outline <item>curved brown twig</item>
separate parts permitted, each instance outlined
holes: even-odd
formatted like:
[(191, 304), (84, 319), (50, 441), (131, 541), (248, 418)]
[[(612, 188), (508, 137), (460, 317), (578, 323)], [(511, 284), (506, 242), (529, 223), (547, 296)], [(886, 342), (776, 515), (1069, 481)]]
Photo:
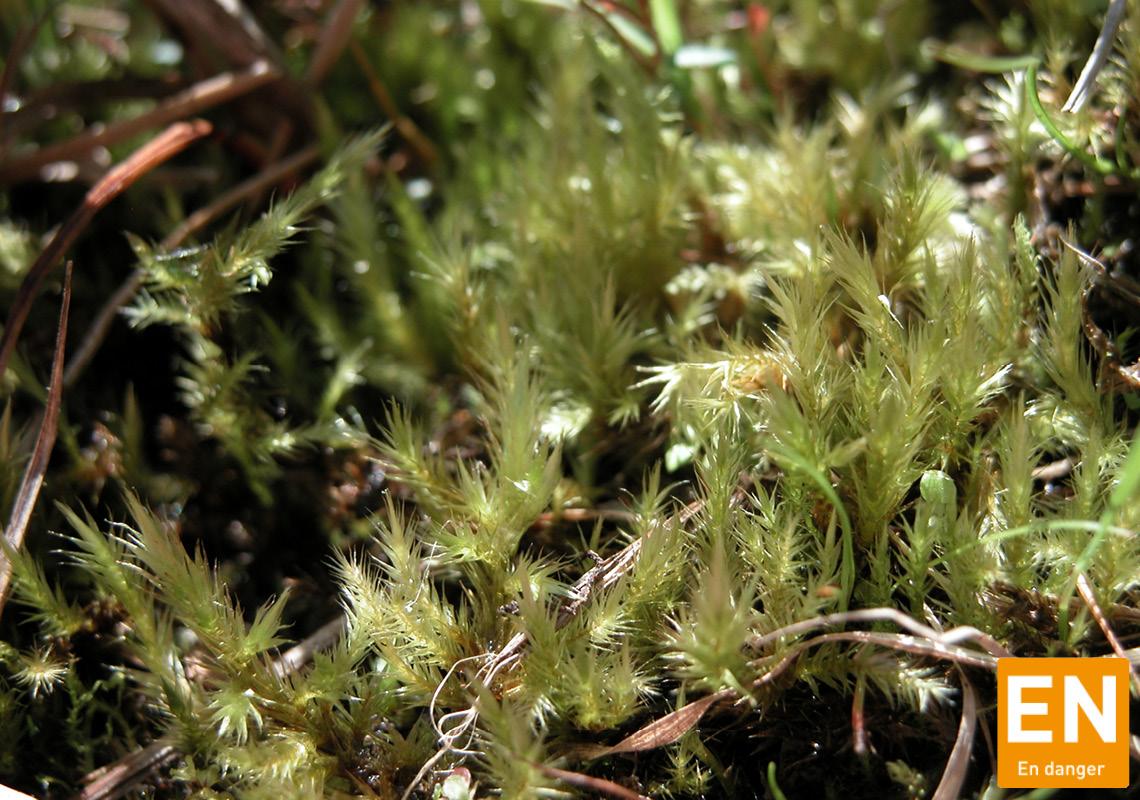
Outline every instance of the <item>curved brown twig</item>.
[(152, 110), (132, 118), (104, 125), (93, 125), (71, 139), (36, 149), (32, 152), (0, 163), (0, 183), (14, 183), (35, 178), (45, 166), (56, 162), (72, 160), (85, 156), (97, 147), (120, 143), (146, 131), (186, 118), (255, 90), (278, 79), (281, 75), (264, 62), (258, 62), (242, 72), (220, 74), (196, 84), (160, 102)]
[(305, 82), (310, 86), (315, 86), (321, 83), (343, 52), (351, 37), (353, 24), (365, 5), (364, 0), (341, 0), (331, 12), (319, 38), (316, 50), (310, 59), (305, 76)]
[(60, 227), (29, 269), (16, 294), (0, 340), (0, 377), (5, 372), (16, 342), (29, 313), (32, 304), (48, 274), (98, 212), (145, 174), (184, 149), (193, 142), (209, 134), (212, 129), (209, 123), (202, 120), (175, 123), (113, 168), (89, 190), (82, 203), (65, 223)]

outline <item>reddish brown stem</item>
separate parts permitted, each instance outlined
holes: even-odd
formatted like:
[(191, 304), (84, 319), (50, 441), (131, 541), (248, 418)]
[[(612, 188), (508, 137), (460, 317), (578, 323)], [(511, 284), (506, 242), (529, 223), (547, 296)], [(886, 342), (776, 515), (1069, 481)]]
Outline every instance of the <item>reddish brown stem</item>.
[(161, 100), (187, 88), (186, 82), (174, 76), (163, 78), (151, 79), (132, 77), (86, 81), (70, 81), (54, 83), (26, 94), (21, 98), (20, 107), (12, 111), (0, 112), (0, 125), (6, 126), (8, 135), (26, 132), (38, 124), (57, 117), (64, 110), (82, 109), (116, 100), (133, 99)]
[(0, 164), (0, 183), (15, 183), (35, 178), (47, 164), (81, 158), (97, 147), (120, 143), (146, 131), (192, 116), (212, 107), (253, 91), (279, 78), (279, 73), (271, 69), (266, 62), (258, 62), (242, 72), (224, 73), (198, 83), (166, 99), (149, 111), (136, 117), (107, 125), (93, 125), (80, 134), (66, 141), (40, 148), (29, 154)]
[(373, 68), (361, 46), (355, 41), (350, 41), (349, 48), (356, 63), (368, 82), (370, 91), (377, 103), (400, 135), (416, 152), (419, 157), (430, 167), (438, 161), (438, 150), (412, 120), (403, 114), (397, 106), (386, 86)]
[(865, 718), (866, 679), (863, 675), (859, 675), (856, 683), (852, 705), (851, 715), (853, 750), (858, 757), (865, 757), (868, 752), (868, 745)]
[(578, 788), (600, 795), (617, 798), (621, 800), (648, 800), (646, 797), (614, 782), (580, 773), (550, 767), (546, 765), (532, 762), (531, 766), (546, 776)]
[(305, 81), (309, 86), (314, 87), (321, 83), (343, 52), (350, 39), (352, 32), (352, 26), (365, 4), (363, 0), (340, 0), (329, 16), (320, 36), (316, 50), (311, 59), (305, 75)]
[(159, 17), (169, 22), (193, 48), (220, 54), (227, 66), (239, 68), (249, 66), (255, 61), (266, 60), (278, 66), (283, 63), (278, 49), (262, 29), (254, 17), (239, 0), (227, 0), (223, 3), (216, 0), (146, 0)]
[(19, 288), (0, 339), (0, 377), (4, 374), (16, 342), (29, 313), (31, 305), (49, 272), (100, 210), (145, 174), (184, 149), (193, 142), (209, 134), (212, 128), (206, 121), (197, 120), (174, 124), (113, 168), (89, 190), (83, 201), (72, 215), (59, 229), (32, 265)]
[[(38, 497), (56, 438), (62, 397), (62, 378), (71, 295), (72, 265), (69, 261), (66, 267), (60, 313), (47, 400), (34, 447), (15, 498), (9, 521), (4, 534), (4, 547), (15, 553), (22, 546), (28, 525)], [(13, 563), (6, 553), (0, 552), (0, 613), (1, 615), (9, 593), (13, 567)]]

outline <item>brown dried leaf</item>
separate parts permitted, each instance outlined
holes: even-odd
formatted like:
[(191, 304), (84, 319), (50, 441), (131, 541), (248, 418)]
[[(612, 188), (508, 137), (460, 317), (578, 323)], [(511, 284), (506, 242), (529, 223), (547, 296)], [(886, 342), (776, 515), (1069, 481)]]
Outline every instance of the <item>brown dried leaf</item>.
[(736, 693), (728, 688), (693, 702), (650, 723), (613, 746), (597, 748), (585, 748), (577, 753), (585, 758), (597, 758), (610, 755), (647, 751), (671, 744), (679, 740), (685, 733), (694, 728), (708, 710), (718, 702), (736, 697)]

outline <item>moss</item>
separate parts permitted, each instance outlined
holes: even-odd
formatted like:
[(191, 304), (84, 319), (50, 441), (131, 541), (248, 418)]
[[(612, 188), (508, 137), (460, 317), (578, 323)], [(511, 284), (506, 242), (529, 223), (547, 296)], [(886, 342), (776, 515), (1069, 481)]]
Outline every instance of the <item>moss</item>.
[[(720, 3), (573, 4), (396, 3), (362, 13), (307, 122), (325, 145), (325, 166), (255, 216), (243, 211), (175, 253), (146, 240), (203, 199), (203, 191), (156, 180), (131, 189), (133, 213), (102, 216), (80, 249), (75, 328), (85, 327), (116, 276), (126, 230), (143, 285), (90, 371), (66, 394), (59, 449), (17, 572), (0, 639), (0, 777), (23, 790), (64, 796), (91, 770), (164, 736), (177, 758), (143, 782), (152, 796), (547, 796), (628, 791), (684, 797), (759, 794), (922, 797), (942, 778), (966, 691), (992, 702), (991, 656), (973, 644), (936, 650), (937, 631), (968, 625), (977, 640), (1024, 655), (1101, 655), (1109, 649), (1075, 583), (1084, 574), (1120, 636), (1134, 634), (1139, 568), (1135, 382), (1127, 362), (1136, 302), (1128, 209), (1113, 200), (1136, 180), (1134, 6), (1092, 104), (1075, 115), (1059, 109), (1096, 31), (1101, 4), (1031, 2), (1018, 12), (981, 2), (951, 13), (937, 3), (785, 2), (736, 11)], [(54, 24), (41, 29), (17, 75), (24, 92), (75, 76), (94, 81), (148, 71), (145, 54), (167, 41), (142, 6), (126, 4), (121, 66), (90, 66), (90, 47)], [(31, 442), (50, 342), (31, 332), (5, 382), (10, 402), (0, 422), (4, 501), (10, 504)], [(38, 192), (63, 208), (66, 199), (40, 187), (11, 186), (6, 201), (3, 296), (10, 301), (46, 221), (24, 203)], [(310, 11), (255, 3), (295, 65), (312, 55)], [(1036, 97), (1023, 70), (985, 75), (979, 53), (1040, 56)], [(736, 700), (663, 734), (649, 724), (712, 695)], [(956, 795), (994, 797), (998, 791), (980, 758)], [(236, 170), (233, 155), (215, 146), (193, 156), (215, 173)], [(381, 129), (375, 81), (402, 115)], [(13, 131), (22, 146), (67, 133), (35, 127)], [(340, 614), (344, 631), (288, 650)]]

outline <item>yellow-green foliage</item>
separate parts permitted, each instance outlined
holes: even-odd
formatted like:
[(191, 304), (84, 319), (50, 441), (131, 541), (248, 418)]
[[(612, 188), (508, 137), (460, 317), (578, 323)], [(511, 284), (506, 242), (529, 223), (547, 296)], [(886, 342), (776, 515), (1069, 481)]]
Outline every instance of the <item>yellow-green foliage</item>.
[[(22, 768), (11, 755), (41, 747), (49, 713), (66, 718), (63, 740), (85, 769), (168, 733), (181, 753), (171, 777), (201, 797), (400, 796), (556, 797), (584, 790), (559, 770), (590, 772), (642, 790), (692, 797), (773, 785), (742, 741), (809, 696), (897, 708), (940, 743), (961, 682), (952, 666), (913, 653), (840, 642), (807, 651), (774, 681), (765, 677), (805, 636), (759, 637), (828, 612), (890, 606), (938, 629), (969, 624), (1022, 654), (1099, 654), (1090, 617), (1074, 599), (1077, 574), (1086, 574), (1102, 605), (1134, 605), (1140, 585), (1140, 449), (1133, 444), (1135, 393), (1111, 388), (1085, 334), (1093, 263), (1080, 250), (1118, 236), (1104, 192), (1134, 178), (1138, 9), (1134, 3), (1100, 100), (1051, 131), (1068, 85), (1060, 70), (1081, 61), (1096, 32), (1095, 3), (1034, 2), (998, 21), (990, 4), (950, 32), (967, 43), (987, 23), (992, 45), (1041, 56), (1038, 97), (1022, 71), (984, 77), (929, 60), (939, 4), (801, 0), (765, 5), (768, 27), (747, 33), (729, 4), (660, 2), (638, 28), (639, 3), (618, 14), (601, 3), (502, 3), (395, 3), (364, 18), (353, 37), (442, 151), (423, 175), (367, 174), (399, 133), (349, 138), (316, 176), (255, 219), (172, 254), (132, 239), (146, 281), (128, 316), (136, 328), (168, 327), (177, 345), (177, 396), (197, 446), (215, 446), (252, 502), (232, 517), (251, 528), (298, 485), (288, 476), (340, 451), (377, 465), (387, 489), (363, 525), (337, 520), (287, 536), (328, 536), (326, 562), (296, 570), (325, 577), (293, 597), (282, 574), (265, 577), (277, 589), (241, 608), (245, 565), (181, 540), (181, 514), (205, 478), (149, 463), (142, 441), (157, 425), (133, 401), (110, 419), (126, 450), (110, 499), (60, 494), (61, 556), (42, 543), (15, 557), (16, 581), (0, 647), (0, 770), (30, 787), (75, 786), (80, 774), (53, 759)], [(740, 701), (651, 756), (590, 760), (588, 747), (611, 743), (694, 699), (724, 690)], [(1034, 185), (1049, 159), (1091, 182), (1084, 216), (1054, 227)], [(297, 603), (345, 615), (344, 636), (292, 673), (273, 658), (309, 632)], [(342, 76), (329, 90), (320, 124), (328, 141), (372, 125), (358, 86)], [(8, 221), (0, 227), (1, 287), (27, 265), (28, 234)], [(917, 795), (941, 773), (897, 760), (872, 767)], [(590, 568), (630, 546), (636, 554), (619, 580), (589, 582)], [(9, 409), (0, 420), (0, 453), (15, 464), (27, 449)], [(1039, 599), (1041, 625), (1031, 635), (998, 596)], [(967, 140), (982, 135), (994, 163), (985, 183), (971, 178)], [(1104, 138), (1108, 99), (1129, 107), (1116, 138)], [(37, 390), (25, 369), (8, 378), (21, 404)], [(118, 521), (104, 524), (83, 509), (96, 502)], [(1037, 468), (1066, 459), (1058, 477), (1043, 481)], [(10, 499), (18, 472), (5, 470), (2, 491)], [(793, 763), (780, 777), (785, 788), (801, 781)], [(1066, 52), (1059, 31), (1081, 33)]]

